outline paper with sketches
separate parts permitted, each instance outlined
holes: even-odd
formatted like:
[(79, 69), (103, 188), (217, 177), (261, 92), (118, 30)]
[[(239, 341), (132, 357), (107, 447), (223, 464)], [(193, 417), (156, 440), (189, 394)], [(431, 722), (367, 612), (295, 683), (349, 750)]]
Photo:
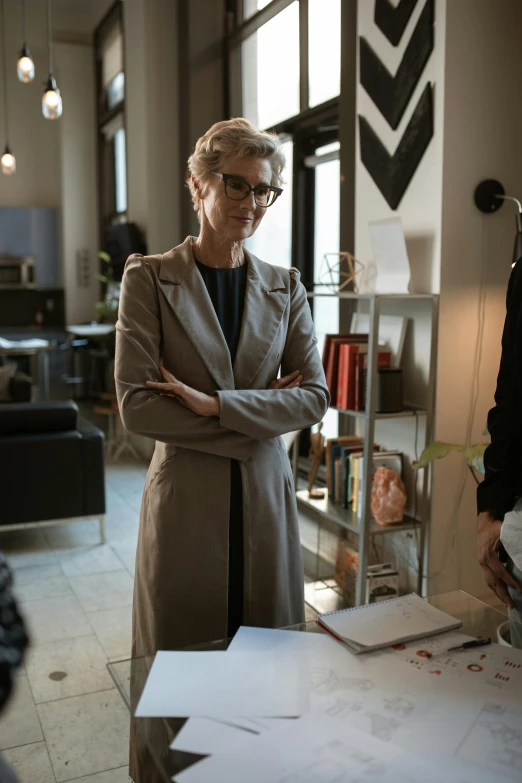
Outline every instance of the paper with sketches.
[(450, 761), (433, 765), (396, 746), (383, 742), (352, 727), (347, 731), (343, 723), (328, 715), (314, 713), (292, 722), (280, 732), (271, 732), (251, 740), (233, 753), (213, 756), (203, 760), (176, 776), (174, 780), (180, 783), (206, 783), (210, 780), (225, 780), (229, 783), (287, 783), (338, 783), (346, 781), (374, 783), (438, 783), (442, 780), (450, 780), (454, 783), (472, 783), (474, 778), (455, 776), (455, 765)]
[(263, 716), (299, 716), (309, 711), (309, 700), (306, 679), (306, 669), (299, 656), (277, 655), (270, 653), (237, 653), (222, 651), (192, 652), (160, 651), (156, 655), (136, 712), (136, 717), (205, 717), (230, 718), (243, 715), (250, 717)]
[(369, 222), (369, 230), (374, 259), (377, 269), (376, 291), (380, 293), (393, 294), (401, 294), (408, 293), (410, 278), (410, 268), (402, 224), (400, 218), (396, 217), (378, 221)]

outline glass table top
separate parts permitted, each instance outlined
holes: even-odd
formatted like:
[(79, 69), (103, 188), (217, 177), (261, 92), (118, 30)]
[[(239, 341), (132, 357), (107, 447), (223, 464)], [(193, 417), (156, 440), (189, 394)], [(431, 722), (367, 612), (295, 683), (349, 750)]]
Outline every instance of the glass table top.
[[(171, 781), (173, 776), (203, 757), (198, 755), (178, 751), (170, 750), (169, 746), (186, 721), (184, 718), (136, 718), (135, 721), (137, 730), (147, 747), (162, 778), (166, 781)], [(473, 636), (491, 637), (492, 641), (497, 641), (499, 628), (504, 624), (508, 627), (508, 616), (463, 591), (454, 591), (429, 597), (424, 600), (441, 610), (462, 621), (461, 633)], [(130, 713), (133, 705), (137, 705), (154, 658), (150, 657), (124, 660), (107, 664), (109, 671)], [(184, 650), (203, 651), (226, 650), (231, 640), (226, 638), (207, 643), (183, 648)], [(289, 630), (311, 633), (324, 633), (315, 621), (285, 628)]]

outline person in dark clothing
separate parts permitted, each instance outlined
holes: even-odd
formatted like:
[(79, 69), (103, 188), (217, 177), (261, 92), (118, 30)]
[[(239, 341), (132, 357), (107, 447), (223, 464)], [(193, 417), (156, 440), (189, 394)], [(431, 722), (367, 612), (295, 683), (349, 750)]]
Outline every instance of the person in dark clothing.
[(509, 609), (511, 624), (511, 635), (513, 646), (522, 647), (522, 262), (518, 262), (513, 269), (509, 281), (506, 303), (506, 316), (502, 340), (502, 352), (495, 396), (495, 406), (489, 411), (488, 426), (491, 442), (484, 455), (485, 479), (477, 488), (478, 524), (478, 554), (485, 580), (490, 588)]
[[(0, 551), (0, 712), (2, 711), (11, 696), (16, 670), (22, 663), (28, 643), (28, 639), (23, 620), (19, 612), (12, 590), (13, 579), (9, 567)], [(0, 757), (0, 783), (16, 783), (16, 775)]]

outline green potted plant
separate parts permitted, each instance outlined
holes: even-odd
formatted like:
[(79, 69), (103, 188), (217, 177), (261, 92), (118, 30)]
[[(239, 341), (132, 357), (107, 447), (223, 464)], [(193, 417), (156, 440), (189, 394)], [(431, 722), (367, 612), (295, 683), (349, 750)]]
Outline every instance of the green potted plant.
[[(435, 441), (427, 446), (423, 451), (418, 461), (413, 463), (413, 467), (418, 470), (425, 467), (437, 459), (442, 459), (451, 453), (458, 452), (462, 454), (474, 480), (478, 485), (480, 482), (476, 474), (484, 475), (484, 466), (483, 459), (484, 453), (489, 443), (479, 443), (467, 446), (457, 444)], [(482, 435), (486, 436), (489, 434), (486, 429)]]

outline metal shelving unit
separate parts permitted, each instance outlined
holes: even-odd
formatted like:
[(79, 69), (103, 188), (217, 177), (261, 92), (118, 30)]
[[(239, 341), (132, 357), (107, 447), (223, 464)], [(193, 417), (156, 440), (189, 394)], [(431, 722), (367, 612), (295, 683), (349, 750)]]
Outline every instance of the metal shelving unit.
[[(361, 420), (364, 424), (363, 474), (364, 478), (360, 515), (327, 498), (320, 500), (309, 499), (307, 490), (298, 490), (296, 494), (298, 506), (308, 513), (319, 523), (333, 524), (359, 537), (359, 567), (356, 584), (356, 606), (365, 602), (365, 595), (369, 547), (373, 536), (414, 530), (418, 532), (419, 558), (418, 575), (418, 592), (422, 594), (427, 524), (427, 513), (418, 512), (416, 520), (407, 516), (401, 524), (386, 526), (378, 525), (373, 519), (370, 508), (372, 484), (371, 462), (375, 437), (375, 425), (377, 420), (410, 418), (416, 416), (426, 417), (425, 442), (429, 443), (432, 439), (435, 393), (436, 345), (438, 310), (438, 296), (422, 294), (408, 294), (400, 295), (339, 293), (335, 294), (314, 292), (307, 295), (311, 298), (319, 296), (367, 302), (369, 310), (368, 365), (368, 379), (366, 391), (365, 412), (332, 408), (341, 414)], [(377, 365), (379, 322), (382, 307), (387, 302), (416, 302), (426, 306), (430, 317), (430, 348), (427, 405), (425, 409), (406, 407), (403, 411), (393, 414), (381, 414), (376, 412)], [(425, 469), (422, 486), (422, 503), (414, 504), (422, 509), (428, 508), (429, 471)], [(297, 467), (298, 441), (294, 446), (294, 466)]]

